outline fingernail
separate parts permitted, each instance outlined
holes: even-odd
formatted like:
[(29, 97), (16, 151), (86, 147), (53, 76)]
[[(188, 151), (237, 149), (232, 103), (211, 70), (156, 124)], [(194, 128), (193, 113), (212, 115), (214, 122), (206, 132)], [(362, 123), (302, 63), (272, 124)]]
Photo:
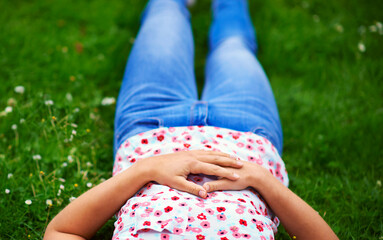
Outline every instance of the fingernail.
[(238, 178), (239, 178), (239, 175), (235, 173), (233, 173), (233, 177)]
[(204, 185), (205, 190), (208, 192), (210, 188), (210, 186), (208, 185)]
[(206, 193), (204, 190), (200, 190), (199, 192), (199, 196), (203, 198), (205, 197)]
[(239, 166), (243, 166), (243, 162), (239, 160), (237, 160), (236, 164)]

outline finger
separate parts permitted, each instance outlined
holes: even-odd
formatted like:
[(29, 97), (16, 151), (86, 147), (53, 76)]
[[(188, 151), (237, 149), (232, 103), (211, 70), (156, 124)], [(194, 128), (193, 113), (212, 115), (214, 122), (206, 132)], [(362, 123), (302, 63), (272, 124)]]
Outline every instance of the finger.
[(240, 177), (229, 168), (226, 168), (213, 164), (202, 162), (196, 162), (198, 163), (192, 165), (191, 168), (190, 172), (194, 174), (199, 174), (201, 173), (207, 175), (213, 175), (215, 176), (227, 178), (231, 180), (236, 180)]
[(208, 163), (214, 164), (227, 167), (241, 168), (243, 166), (243, 162), (236, 157), (232, 156), (228, 155), (230, 154), (221, 155), (210, 154), (206, 155), (198, 155), (196, 156), (198, 160), (203, 162)]
[(217, 181), (206, 182), (203, 186), (203, 187), (206, 191), (207, 192), (211, 192), (221, 190), (238, 190), (236, 186), (235, 187), (235, 182), (222, 178), (224, 179), (216, 180)]
[(173, 182), (171, 187), (172, 187), (185, 192), (188, 192), (197, 196), (204, 198), (206, 198), (207, 194), (206, 190), (201, 186), (185, 179), (186, 178), (180, 177), (178, 179)]

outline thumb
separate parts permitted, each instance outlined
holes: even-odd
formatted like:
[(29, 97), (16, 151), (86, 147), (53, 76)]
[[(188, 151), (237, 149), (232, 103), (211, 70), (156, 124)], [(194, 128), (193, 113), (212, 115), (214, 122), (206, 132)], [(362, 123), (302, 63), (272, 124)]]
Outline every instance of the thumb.
[(203, 187), (206, 191), (207, 192), (211, 192), (221, 190), (234, 190), (233, 181), (231, 181), (225, 178), (220, 179), (215, 181), (207, 182), (203, 185)]
[(207, 194), (206, 190), (201, 186), (185, 179), (186, 178), (180, 177), (178, 180), (173, 183), (173, 187), (179, 190), (191, 193), (202, 198), (206, 198)]

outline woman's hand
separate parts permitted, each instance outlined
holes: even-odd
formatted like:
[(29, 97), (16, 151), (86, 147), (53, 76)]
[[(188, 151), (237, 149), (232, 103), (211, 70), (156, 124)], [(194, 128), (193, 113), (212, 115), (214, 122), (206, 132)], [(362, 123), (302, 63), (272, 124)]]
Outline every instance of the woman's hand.
[(192, 182), (187, 180), (188, 174), (199, 174), (212, 175), (228, 179), (233, 182), (240, 177), (233, 170), (243, 167), (243, 162), (237, 158), (225, 153), (215, 151), (195, 150), (191, 151), (185, 151), (151, 157), (143, 159), (137, 162), (138, 167), (147, 171), (144, 171), (148, 181), (154, 181), (162, 185), (165, 185), (176, 189), (194, 194), (204, 198), (207, 196), (206, 190), (201, 186)]
[(268, 178), (273, 177), (271, 173), (265, 168), (255, 163), (243, 161), (242, 162), (244, 166), (239, 169), (232, 169), (232, 171), (241, 177), (235, 181), (231, 181), (230, 179), (226, 178), (222, 178), (218, 180), (205, 183), (203, 186), (207, 192), (210, 192), (220, 190), (240, 190), (244, 189), (248, 187), (252, 187), (257, 190), (261, 190), (263, 186), (262, 181)]
[(265, 168), (255, 163), (244, 162), (244, 166), (239, 169), (232, 169), (234, 173), (238, 174), (241, 177), (235, 181), (228, 180), (223, 178), (216, 181), (205, 183), (203, 187), (209, 192), (220, 190), (240, 190), (248, 187), (252, 187), (258, 191), (266, 201), (276, 215), (278, 216), (285, 228), (292, 238), (313, 240), (318, 239), (326, 239), (337, 240), (338, 238), (327, 224), (316, 211), (300, 198), (286, 187)]

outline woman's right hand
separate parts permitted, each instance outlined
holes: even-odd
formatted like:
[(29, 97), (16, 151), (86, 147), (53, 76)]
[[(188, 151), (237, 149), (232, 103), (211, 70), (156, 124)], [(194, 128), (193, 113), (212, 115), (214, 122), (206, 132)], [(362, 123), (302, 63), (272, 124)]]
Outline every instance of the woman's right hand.
[(199, 185), (187, 180), (188, 174), (199, 174), (212, 175), (235, 181), (240, 177), (233, 170), (233, 168), (241, 168), (244, 163), (235, 157), (225, 153), (215, 151), (195, 150), (184, 151), (145, 158), (137, 162), (135, 165), (140, 168), (140, 171), (143, 171), (147, 181), (154, 181), (162, 185), (164, 185), (199, 196), (206, 199), (207, 194), (205, 189)]

